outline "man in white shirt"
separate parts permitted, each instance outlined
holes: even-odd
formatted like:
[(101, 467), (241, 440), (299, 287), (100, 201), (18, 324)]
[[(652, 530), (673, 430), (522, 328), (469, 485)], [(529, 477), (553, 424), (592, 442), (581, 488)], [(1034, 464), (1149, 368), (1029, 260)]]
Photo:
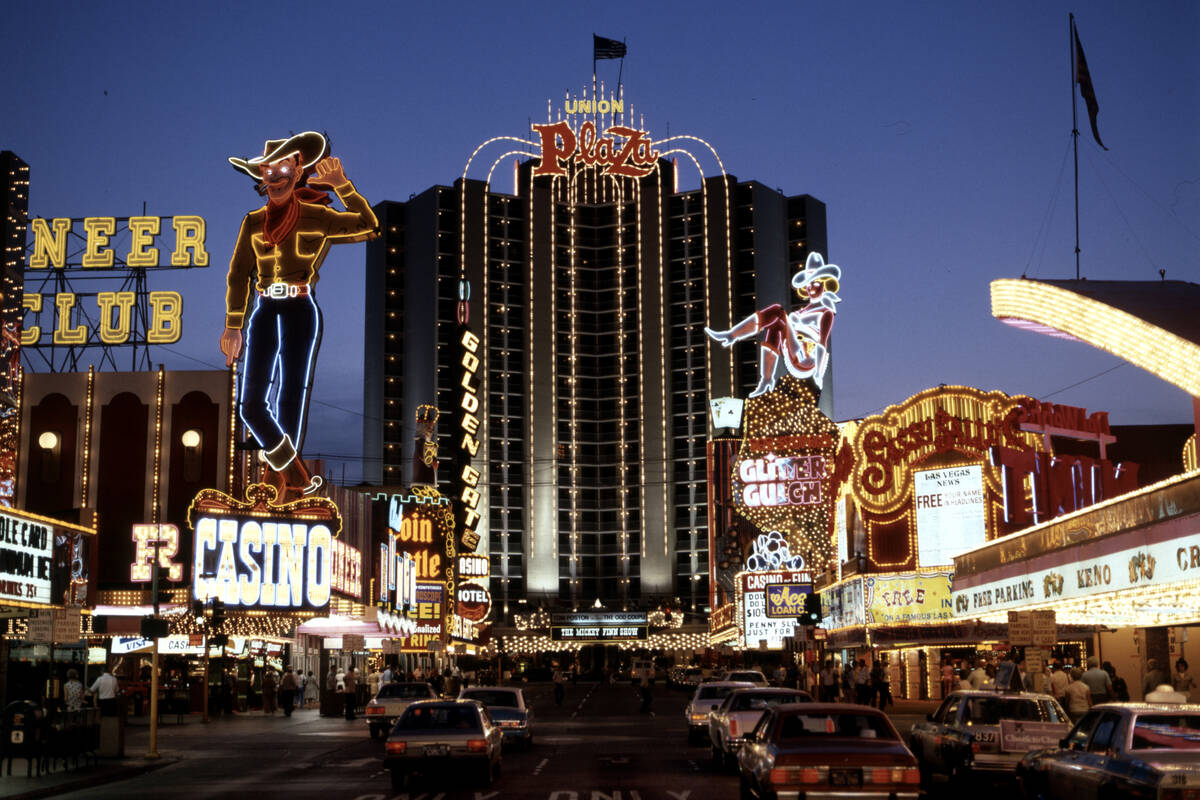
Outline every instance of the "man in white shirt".
[(1050, 680), (1050, 688), (1053, 696), (1061, 701), (1064, 697), (1066, 687), (1070, 683), (1070, 679), (1065, 668), (1061, 665), (1056, 665), (1057, 669), (1052, 674)]
[(106, 666), (106, 668), (87, 690), (88, 695), (95, 695), (98, 699), (98, 704), (102, 716), (117, 716), (117, 696), (119, 692), (119, 683)]
[(990, 680), (989, 676), (983, 664), (980, 661), (969, 675), (967, 679), (973, 689), (977, 690), (983, 688)]

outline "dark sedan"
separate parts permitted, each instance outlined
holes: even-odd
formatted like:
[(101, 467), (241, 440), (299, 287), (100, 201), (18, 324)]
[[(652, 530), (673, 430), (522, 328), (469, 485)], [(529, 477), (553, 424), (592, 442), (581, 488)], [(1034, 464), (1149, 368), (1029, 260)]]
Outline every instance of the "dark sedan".
[(1018, 781), (1026, 797), (1069, 800), (1200, 800), (1200, 705), (1156, 705), (1136, 703), (1113, 703), (1095, 706), (1080, 719), (1056, 748), (1032, 751), (1023, 758), (1017, 768)]
[(448, 777), (465, 773), (474, 773), (483, 785), (489, 787), (499, 774), (501, 767), (502, 731), (481, 704), (473, 700), (418, 701), (406, 707), (385, 743), (384, 767), (391, 771), (393, 790), (401, 791), (411, 775), (418, 772), (434, 782), (444, 782)]
[(851, 704), (824, 704), (806, 703), (769, 707), (738, 754), (742, 797), (763, 800), (807, 800), (844, 798), (858, 800), (916, 800), (919, 793), (919, 774), (915, 758), (902, 741), (899, 734), (883, 712), (871, 707)]

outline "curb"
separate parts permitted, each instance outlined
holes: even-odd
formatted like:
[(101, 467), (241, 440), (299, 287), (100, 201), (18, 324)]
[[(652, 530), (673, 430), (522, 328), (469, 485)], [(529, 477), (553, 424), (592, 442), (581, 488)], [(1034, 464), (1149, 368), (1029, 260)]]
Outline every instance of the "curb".
[(129, 764), (106, 769), (100, 766), (99, 771), (49, 786), (45, 786), (14, 794), (0, 795), (1, 800), (31, 800), (63, 794), (130, 778), (145, 774), (179, 762), (181, 758), (164, 758), (154, 762), (148, 762), (141, 764)]

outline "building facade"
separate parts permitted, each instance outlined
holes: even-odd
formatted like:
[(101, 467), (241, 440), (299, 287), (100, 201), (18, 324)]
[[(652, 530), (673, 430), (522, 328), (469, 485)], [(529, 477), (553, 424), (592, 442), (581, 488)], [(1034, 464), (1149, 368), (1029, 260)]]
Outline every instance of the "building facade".
[[(794, 196), (727, 174), (711, 147), (692, 136), (648, 142), (641, 159), (620, 166), (597, 155), (649, 136), (626, 125), (615, 109), (608, 114), (560, 115), (559, 121), (535, 126), (532, 140), (502, 137), (482, 145), (454, 184), (434, 186), (405, 202), (382, 202), (375, 208), (384, 236), (368, 244), (365, 323), (364, 456), (370, 482), (405, 485), (414, 409), (430, 401), (453, 418), (442, 423), (443, 485), (459, 480), (462, 465), (446, 463), (460, 445), (462, 329), (479, 338), (479, 449), (470, 462), (479, 473), (481, 552), (490, 553), (492, 591), (498, 613), (516, 612), (520, 601), (582, 607), (599, 600), (611, 609), (673, 603), (702, 612), (707, 600), (706, 442), (709, 437), (708, 399), (749, 392), (758, 380), (757, 348), (722, 349), (705, 336), (704, 327), (727, 328), (771, 302), (794, 308), (789, 281), (811, 251), (827, 252), (824, 204), (809, 195)], [(511, 191), (500, 191), (493, 181), (498, 167), (511, 174)], [(605, 132), (618, 142), (604, 151)]]

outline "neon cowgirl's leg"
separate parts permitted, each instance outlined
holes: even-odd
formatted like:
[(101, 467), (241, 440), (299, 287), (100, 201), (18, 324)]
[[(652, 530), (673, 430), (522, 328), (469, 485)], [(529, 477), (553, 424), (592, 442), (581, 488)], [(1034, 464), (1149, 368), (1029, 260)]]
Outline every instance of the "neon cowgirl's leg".
[(757, 397), (773, 389), (775, 385), (775, 372), (778, 360), (778, 354), (773, 350), (764, 346), (760, 346), (760, 381), (755, 390), (749, 394), (749, 397)]
[(723, 331), (716, 331), (706, 327), (705, 329), (706, 334), (726, 347), (730, 347), (733, 343), (754, 335), (759, 331), (758, 314), (752, 314), (730, 329)]
[(284, 440), (286, 433), (277, 421), (269, 406), (271, 383), (278, 350), (278, 325), (275, 304), (259, 297), (245, 327), (245, 360), (239, 398), (239, 413), (248, 430), (264, 450), (272, 451)]
[(276, 418), (283, 431), (289, 436), (297, 451), (302, 450), (312, 377), (321, 336), (321, 314), (312, 295), (279, 301), (285, 307), (280, 313), (280, 339), (278, 363), (280, 382)]

